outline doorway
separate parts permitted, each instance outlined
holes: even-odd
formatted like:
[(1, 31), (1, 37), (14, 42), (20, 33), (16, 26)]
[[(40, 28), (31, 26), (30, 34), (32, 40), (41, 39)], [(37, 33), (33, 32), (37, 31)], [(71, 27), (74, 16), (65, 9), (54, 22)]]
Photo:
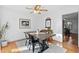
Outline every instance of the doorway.
[(63, 22), (63, 42), (67, 42), (66, 43), (78, 46), (78, 12), (73, 12), (75, 13), (66, 14), (62, 16)]

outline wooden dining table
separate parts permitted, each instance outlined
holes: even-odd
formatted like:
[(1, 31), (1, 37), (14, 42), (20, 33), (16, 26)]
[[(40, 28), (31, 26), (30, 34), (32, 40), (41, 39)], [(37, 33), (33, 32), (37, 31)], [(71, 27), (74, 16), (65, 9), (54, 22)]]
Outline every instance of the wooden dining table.
[(48, 38), (52, 35), (44, 32), (25, 32), (28, 34), (32, 36), (37, 39), (39, 39), (40, 44), (41, 42), (42, 49), (39, 51), (42, 52), (48, 48), (49, 47), (47, 43), (48, 39)]
[(41, 39), (39, 40), (44, 40), (51, 36), (51, 35), (47, 33), (40, 32), (38, 33), (28, 33), (31, 35), (35, 37)]

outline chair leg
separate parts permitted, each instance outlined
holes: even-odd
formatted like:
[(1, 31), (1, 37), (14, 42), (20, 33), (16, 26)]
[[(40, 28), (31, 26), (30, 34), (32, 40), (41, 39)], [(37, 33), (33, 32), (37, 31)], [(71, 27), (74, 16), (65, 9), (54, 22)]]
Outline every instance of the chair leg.
[(26, 39), (25, 46), (27, 45), (27, 41)]
[(31, 45), (31, 41), (29, 39), (29, 50), (30, 52)]
[(45, 41), (44, 40), (41, 44), (41, 51), (37, 52), (40, 53), (41, 53), (48, 48), (49, 48)]

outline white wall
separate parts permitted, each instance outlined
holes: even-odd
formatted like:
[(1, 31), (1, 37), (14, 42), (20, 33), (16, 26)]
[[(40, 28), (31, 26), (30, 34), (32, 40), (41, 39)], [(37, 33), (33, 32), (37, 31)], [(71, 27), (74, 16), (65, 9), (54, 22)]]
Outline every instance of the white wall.
[[(2, 23), (1, 21), (2, 24), (7, 22), (8, 20), (9, 24), (9, 28), (7, 32), (7, 40), (11, 41), (19, 39), (24, 38), (24, 36), (23, 32), (26, 31), (35, 30), (39, 29), (43, 29), (45, 26), (45, 21), (46, 17), (51, 17), (52, 21), (52, 28), (54, 32), (54, 33), (61, 34), (62, 34), (62, 15), (65, 14), (76, 12), (79, 10), (79, 6), (74, 5), (76, 6), (70, 6), (66, 5), (68, 6), (60, 5), (62, 6), (58, 5), (57, 6), (51, 5), (42, 6), (47, 9), (48, 9), (48, 12), (44, 12), (40, 15), (36, 14), (29, 14), (28, 10), (27, 12), (26, 9), (22, 9), (26, 7), (24, 6), (19, 5), (21, 6), (19, 6), (3, 6), (2, 13), (2, 18), (1, 16), (2, 20), (1, 18)], [(31, 20), (31, 29), (19, 29), (19, 18), (30, 18)], [(62, 41), (62, 40), (63, 39), (59, 40)]]
[[(37, 16), (31, 15), (27, 12), (25, 10), (27, 9), (23, 10), (24, 12), (19, 11), (19, 8), (20, 10), (22, 6), (1, 6), (3, 7), (2, 9), (2, 13), (1, 16), (2, 14), (1, 21), (1, 25), (6, 24), (4, 23), (8, 22), (9, 27), (6, 34), (7, 34), (6, 37), (8, 41), (12, 41), (22, 39), (25, 37), (23, 32), (28, 31), (34, 30), (35, 28), (36, 27), (37, 27), (35, 20), (35, 17)], [(31, 19), (31, 28), (29, 29), (19, 29), (19, 18)], [(18, 9), (18, 10), (17, 11), (17, 9)], [(26, 12), (26, 13), (25, 14), (25, 12)], [(29, 15), (29, 16), (28, 17), (28, 15)], [(33, 23), (34, 23), (34, 24), (33, 25)]]

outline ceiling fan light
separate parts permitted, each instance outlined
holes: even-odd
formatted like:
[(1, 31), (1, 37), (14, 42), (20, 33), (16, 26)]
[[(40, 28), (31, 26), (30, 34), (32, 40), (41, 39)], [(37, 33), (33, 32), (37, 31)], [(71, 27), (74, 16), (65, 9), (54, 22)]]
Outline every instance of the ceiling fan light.
[(34, 9), (34, 13), (37, 13), (36, 9), (35, 11)]
[(34, 13), (40, 14), (40, 11), (38, 11), (34, 10)]

